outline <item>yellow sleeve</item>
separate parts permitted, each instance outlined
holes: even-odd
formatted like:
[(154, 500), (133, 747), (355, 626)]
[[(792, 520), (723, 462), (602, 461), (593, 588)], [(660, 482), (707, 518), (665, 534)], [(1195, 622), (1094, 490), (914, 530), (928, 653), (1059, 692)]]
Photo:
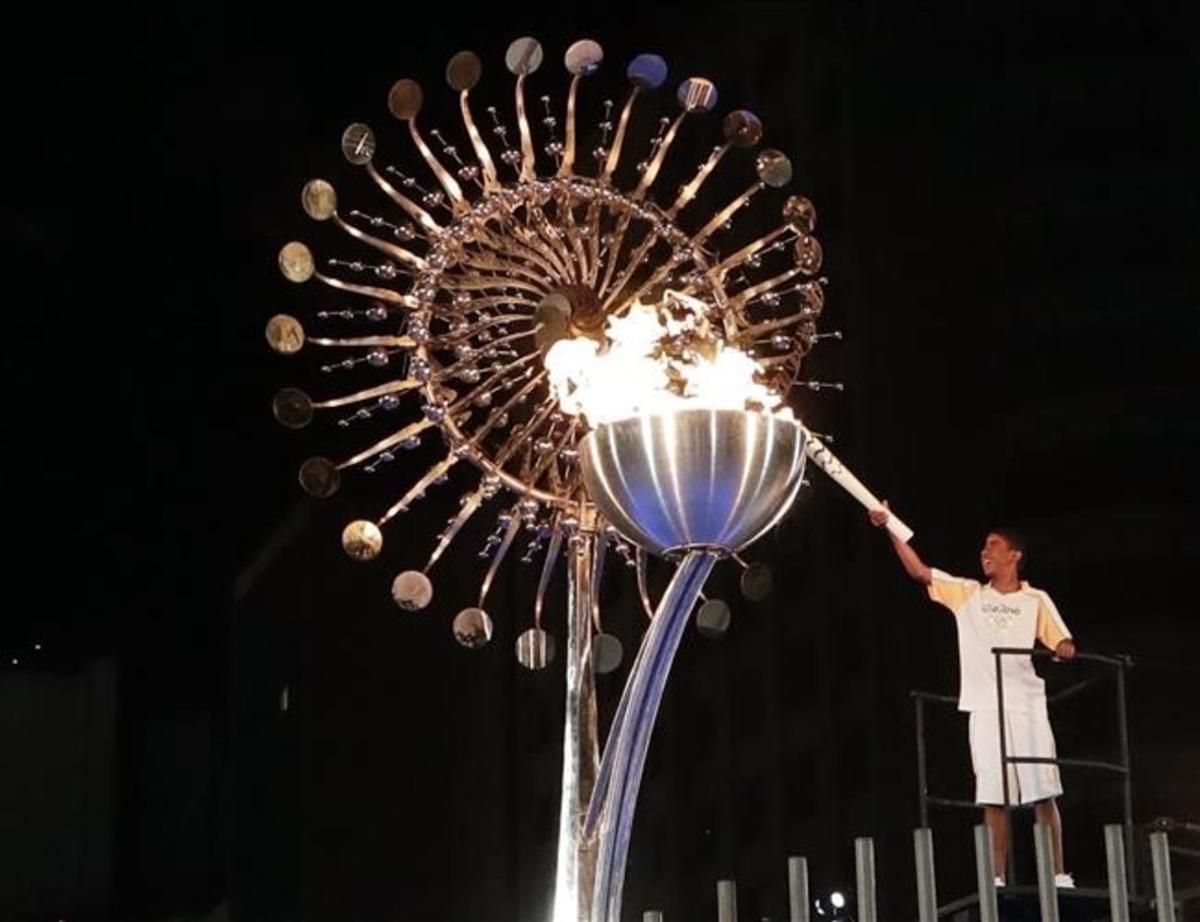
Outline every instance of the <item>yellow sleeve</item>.
[(1037, 591), (1038, 605), (1036, 620), (1036, 635), (1038, 640), (1049, 649), (1054, 650), (1063, 640), (1072, 638), (1070, 632), (1063, 621), (1055, 605), (1047, 593)]
[(931, 581), (927, 587), (929, 596), (934, 601), (943, 605), (956, 615), (972, 595), (979, 591), (981, 585), (973, 580), (953, 576), (935, 568), (931, 570)]

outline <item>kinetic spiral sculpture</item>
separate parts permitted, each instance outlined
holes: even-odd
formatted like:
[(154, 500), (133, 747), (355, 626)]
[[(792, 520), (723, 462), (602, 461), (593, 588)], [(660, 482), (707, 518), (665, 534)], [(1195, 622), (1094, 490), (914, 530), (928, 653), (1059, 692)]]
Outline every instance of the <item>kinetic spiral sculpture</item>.
[[(332, 496), (349, 469), (384, 475), (427, 434), (440, 433), (447, 451), (375, 519), (350, 522), (341, 537), (348, 556), (366, 562), (381, 555), (385, 528), (458, 467), (472, 467), (480, 476), (436, 539), (422, 568), (400, 571), (391, 585), (394, 600), (404, 610), (423, 610), (435, 597), (430, 573), (473, 515), (496, 506), (495, 528), (479, 555), (487, 561), (476, 604), (456, 614), (452, 633), (463, 647), (483, 646), (494, 629), (484, 605), (502, 563), (524, 531), (526, 563), (544, 553), (531, 626), (518, 636), (517, 657), (528, 669), (544, 668), (554, 655), (554, 640), (543, 627), (543, 601), (553, 568), (566, 546), (571, 581), (567, 633), (567, 706), (555, 919), (616, 921), (637, 788), (658, 702), (683, 629), (715, 560), (735, 554), (785, 514), (800, 485), (806, 454), (868, 503), (872, 498), (782, 403), (794, 387), (841, 389), (842, 385), (800, 380), (802, 358), (825, 335), (816, 331), (824, 300), (815, 208), (800, 195), (781, 201), (782, 223), (765, 233), (736, 235), (735, 221), (755, 199), (790, 183), (792, 166), (780, 150), (760, 150), (743, 191), (712, 209), (698, 206), (701, 188), (732, 152), (758, 146), (764, 127), (748, 110), (731, 111), (721, 122), (722, 137), (673, 193), (662, 196), (654, 186), (688, 121), (714, 109), (718, 92), (709, 80), (692, 76), (678, 86), (679, 113), (663, 119), (632, 172), (630, 126), (635, 105), (667, 80), (667, 64), (656, 55), (640, 54), (626, 68), (629, 87), (619, 108), (605, 100), (599, 126), (582, 142), (577, 113), (580, 86), (600, 68), (604, 53), (595, 41), (576, 41), (564, 54), (569, 80), (562, 128), (546, 95), (537, 140), (527, 101), (527, 82), (544, 61), (541, 44), (526, 37), (509, 46), (505, 65), (515, 77), (515, 138), (492, 106), (481, 129), (470, 100), (483, 66), (471, 51), (450, 58), (445, 78), (459, 99), (465, 146), (419, 124), (424, 92), (414, 80), (398, 80), (388, 95), (388, 109), (405, 126), (434, 186), (377, 159), (376, 135), (365, 123), (350, 124), (341, 137), (342, 154), (376, 185), (389, 212), (341, 211), (335, 188), (323, 178), (306, 183), (300, 199), (310, 219), (334, 224), (359, 246), (359, 255), (316, 262), (308, 245), (290, 241), (279, 252), (280, 271), (292, 283), (318, 282), (358, 302), (316, 314), (331, 335), (314, 336), (291, 315), (272, 316), (265, 332), (273, 350), (288, 355), (310, 346), (333, 353), (322, 373), (373, 376), (347, 392), (315, 399), (292, 386), (277, 393), (272, 411), (282, 425), (296, 429), (331, 411), (342, 429), (386, 424), (386, 431), (344, 459), (310, 458), (300, 467), (300, 486), (314, 497)], [(637, 572), (639, 593), (651, 619), (600, 761), (592, 670), (610, 671), (620, 663), (620, 642), (597, 630), (599, 573), (609, 544)], [(681, 562), (656, 611), (645, 581), (648, 553)], [(763, 571), (751, 567), (743, 584), (762, 589)], [(419, 412), (403, 417), (406, 397)]]

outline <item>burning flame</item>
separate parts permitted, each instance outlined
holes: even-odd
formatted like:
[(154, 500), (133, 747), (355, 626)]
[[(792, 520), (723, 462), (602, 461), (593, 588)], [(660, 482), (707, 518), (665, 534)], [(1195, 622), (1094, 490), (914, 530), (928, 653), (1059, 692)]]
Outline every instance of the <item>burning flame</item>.
[(624, 315), (608, 317), (604, 342), (585, 337), (561, 339), (552, 345), (544, 358), (550, 385), (563, 411), (584, 417), (591, 426), (645, 414), (657, 414), (685, 409), (756, 410), (790, 420), (795, 418), (778, 393), (754, 379), (763, 369), (750, 355), (717, 339), (708, 325), (706, 304), (686, 295), (668, 291), (659, 306), (635, 302)]

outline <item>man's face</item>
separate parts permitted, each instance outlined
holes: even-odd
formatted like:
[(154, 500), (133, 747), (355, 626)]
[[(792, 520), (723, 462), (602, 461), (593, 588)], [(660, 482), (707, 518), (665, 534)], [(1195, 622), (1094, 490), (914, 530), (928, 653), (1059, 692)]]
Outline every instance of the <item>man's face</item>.
[(998, 575), (1003, 575), (1016, 572), (1018, 562), (1021, 556), (1020, 552), (1011, 547), (1003, 537), (997, 534), (989, 533), (986, 537), (981, 553), (981, 565), (984, 575), (990, 579)]

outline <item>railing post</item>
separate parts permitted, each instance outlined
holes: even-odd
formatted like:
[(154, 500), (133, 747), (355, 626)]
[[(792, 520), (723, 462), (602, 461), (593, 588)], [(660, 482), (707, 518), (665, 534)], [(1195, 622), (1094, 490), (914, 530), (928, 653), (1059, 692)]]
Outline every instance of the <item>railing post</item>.
[(855, 838), (856, 880), (858, 915), (858, 922), (876, 922), (876, 887), (873, 839), (866, 837)]
[(1048, 824), (1037, 822), (1034, 826), (1034, 833), (1038, 878), (1038, 889), (1041, 918), (1042, 922), (1058, 922), (1059, 918), (1055, 877), (1054, 852), (1050, 828)]
[(918, 796), (920, 823), (921, 827), (926, 829), (929, 825), (928, 812), (928, 790), (926, 756), (925, 739), (924, 698), (920, 695), (914, 696), (917, 749), (919, 797)]
[(736, 882), (729, 880), (719, 880), (717, 884), (718, 922), (737, 922)]
[(936, 877), (932, 833), (929, 828), (914, 829), (914, 848), (917, 886), (918, 922), (936, 922), (937, 914)]
[(974, 837), (978, 891), (980, 912), (980, 922), (998, 922), (999, 917), (995, 879), (991, 831), (985, 824), (979, 824), (974, 827)]
[(1122, 825), (1109, 824), (1104, 827), (1107, 863), (1111, 922), (1129, 922), (1129, 900), (1124, 837), (1124, 829)]
[(1156, 910), (1158, 922), (1175, 922), (1175, 910), (1168, 837), (1166, 831), (1157, 831), (1150, 834), (1150, 846), (1153, 871)]
[(809, 922), (809, 893), (808, 870), (806, 858), (798, 856), (790, 856), (788, 862), (789, 922)]

